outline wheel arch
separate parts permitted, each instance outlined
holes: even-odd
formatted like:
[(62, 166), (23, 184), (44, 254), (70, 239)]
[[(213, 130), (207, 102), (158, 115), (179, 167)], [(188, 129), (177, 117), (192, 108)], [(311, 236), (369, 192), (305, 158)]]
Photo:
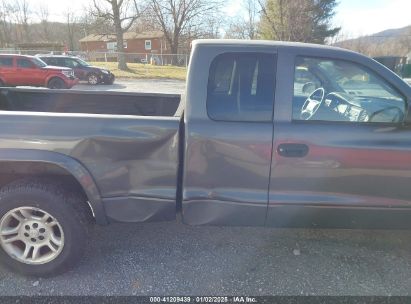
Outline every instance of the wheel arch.
[(92, 71), (87, 71), (86, 73), (86, 77), (87, 77), (92, 74), (97, 76), (98, 78), (98, 72), (94, 70), (90, 70)]
[(68, 179), (73, 178), (81, 188), (88, 200), (89, 205), (98, 224), (103, 225), (108, 224), (104, 208), (98, 188), (91, 174), (80, 162), (69, 156), (56, 152), (39, 150), (19, 149), (0, 149), (0, 177), (6, 176), (10, 179), (5, 182), (17, 179), (14, 177), (27, 177), (27, 175), (37, 176), (42, 175), (49, 175), (53, 177), (58, 176), (64, 176)]
[(51, 80), (52, 81), (54, 79), (58, 79), (62, 81), (66, 84), (66, 81), (61, 77), (57, 75), (49, 75), (46, 79), (45, 86), (48, 86)]

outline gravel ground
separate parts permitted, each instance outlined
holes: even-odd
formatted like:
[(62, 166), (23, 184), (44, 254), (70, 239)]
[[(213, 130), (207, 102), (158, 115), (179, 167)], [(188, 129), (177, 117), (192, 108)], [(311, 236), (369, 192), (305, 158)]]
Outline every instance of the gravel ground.
[(92, 233), (86, 256), (74, 270), (54, 278), (42, 279), (31, 279), (16, 275), (0, 267), (0, 295), (7, 295), (239, 295), (411, 295), (411, 231), (363, 230), (327, 230), (214, 227), (193, 227), (171, 222), (166, 223), (132, 224), (117, 224), (105, 227), (96, 227)]
[(77, 90), (104, 91), (110, 91), (133, 92), (142, 92), (165, 93), (175, 93), (180, 94), (184, 92), (185, 86), (185, 81), (180, 80), (164, 79), (117, 79), (113, 85), (88, 85), (85, 81), (73, 87), (72, 89)]

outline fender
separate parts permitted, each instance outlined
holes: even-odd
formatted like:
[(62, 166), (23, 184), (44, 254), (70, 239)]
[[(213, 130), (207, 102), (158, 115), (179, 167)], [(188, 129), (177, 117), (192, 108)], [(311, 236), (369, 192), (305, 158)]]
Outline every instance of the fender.
[(0, 161), (27, 162), (35, 162), (53, 164), (58, 166), (70, 173), (80, 184), (86, 194), (94, 214), (96, 222), (101, 225), (105, 225), (108, 224), (104, 208), (98, 188), (92, 176), (89, 172), (80, 162), (69, 156), (60, 153), (42, 150), (20, 149), (0, 149)]

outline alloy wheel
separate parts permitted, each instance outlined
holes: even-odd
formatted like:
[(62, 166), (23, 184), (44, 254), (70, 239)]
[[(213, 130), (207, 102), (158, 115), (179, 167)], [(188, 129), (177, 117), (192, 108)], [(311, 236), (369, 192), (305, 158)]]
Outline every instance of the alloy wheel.
[(55, 259), (62, 251), (64, 244), (64, 235), (62, 227), (57, 220), (45, 211), (38, 208), (30, 207), (21, 207), (8, 211), (2, 218), (0, 222), (0, 244), (4, 251), (11, 257), (23, 263), (33, 265), (45, 264)]

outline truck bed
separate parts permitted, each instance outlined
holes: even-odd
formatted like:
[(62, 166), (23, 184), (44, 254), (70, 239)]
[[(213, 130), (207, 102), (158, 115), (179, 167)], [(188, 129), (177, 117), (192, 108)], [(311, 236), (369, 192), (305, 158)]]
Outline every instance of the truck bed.
[[(26, 173), (37, 174), (29, 163), (41, 161), (48, 170), (55, 170), (48, 165), (54, 159), (64, 158), (63, 162), (75, 161), (89, 172), (97, 187), (109, 221), (124, 221), (128, 222), (158, 220), (167, 220), (175, 218), (180, 135), (180, 116), (175, 114), (180, 100), (180, 95), (106, 92), (54, 91), (50, 90), (1, 88), (0, 93), (0, 166), (8, 160), (12, 174)], [(16, 165), (16, 161), (28, 164), (23, 167)]]
[(91, 92), (87, 91), (78, 91), (68, 90), (60, 91), (40, 89), (30, 89), (2, 88), (0, 92), (0, 111), (48, 112), (55, 113), (73, 113), (96, 114), (128, 115), (147, 116), (174, 116), (179, 105), (180, 101), (180, 95), (173, 94), (140, 93), (96, 91)]

